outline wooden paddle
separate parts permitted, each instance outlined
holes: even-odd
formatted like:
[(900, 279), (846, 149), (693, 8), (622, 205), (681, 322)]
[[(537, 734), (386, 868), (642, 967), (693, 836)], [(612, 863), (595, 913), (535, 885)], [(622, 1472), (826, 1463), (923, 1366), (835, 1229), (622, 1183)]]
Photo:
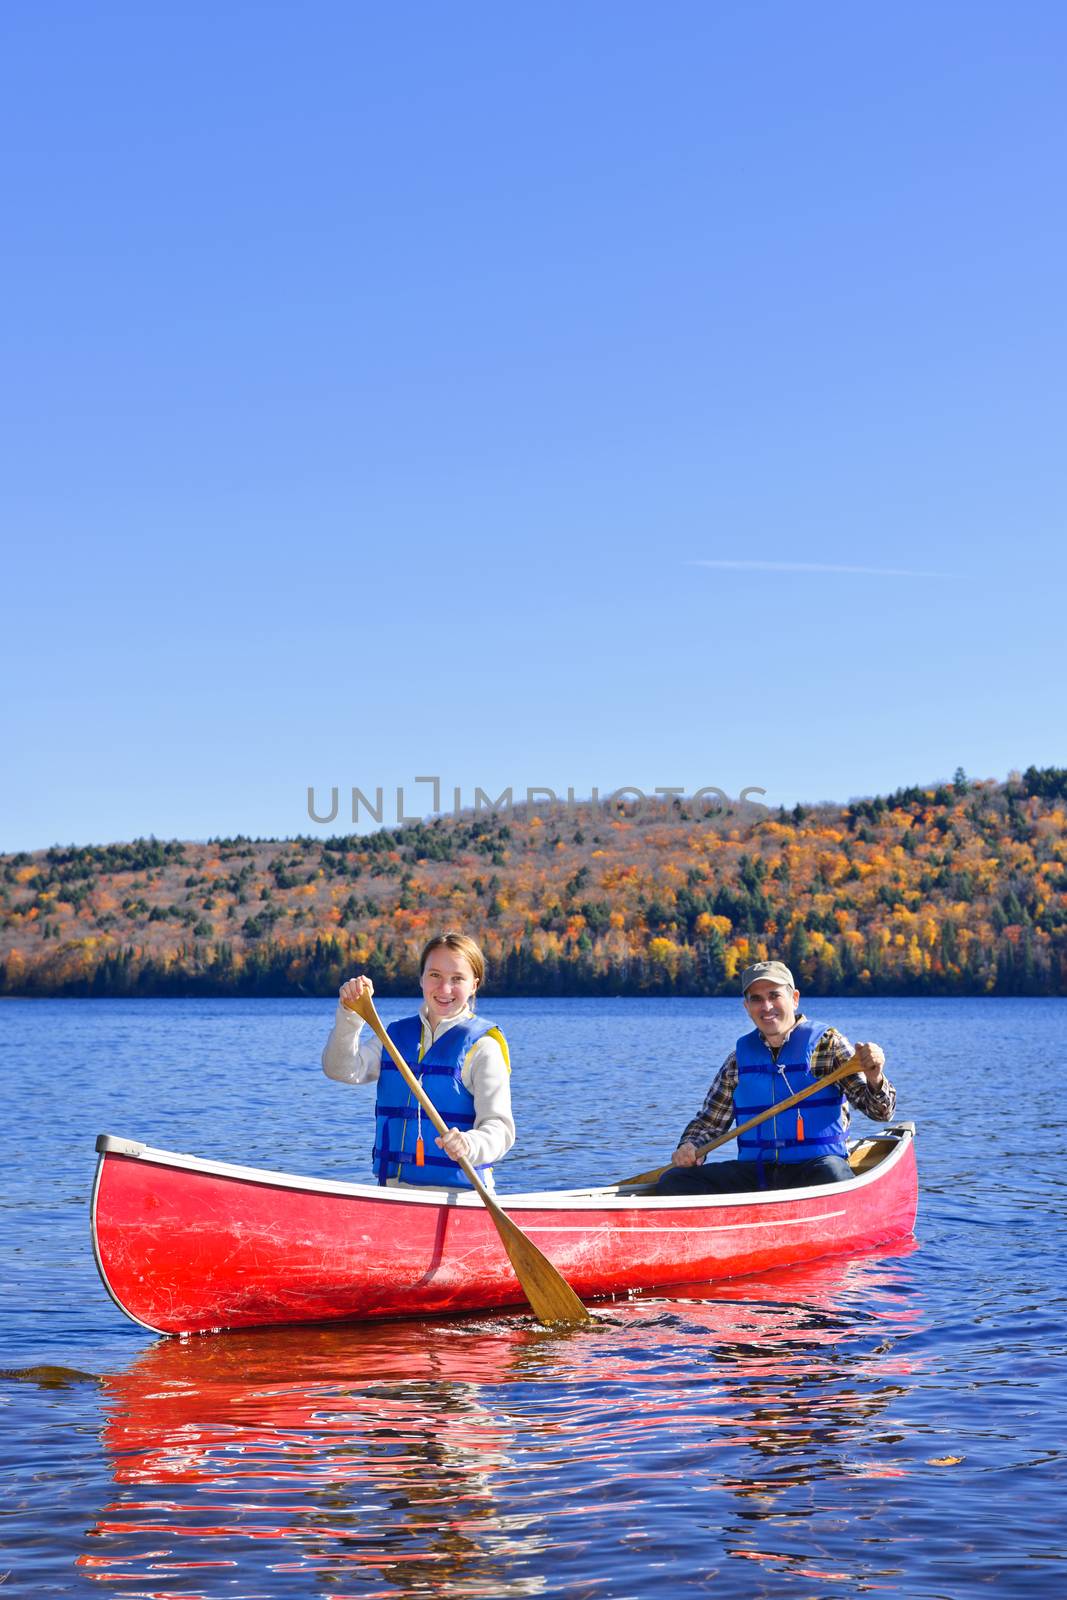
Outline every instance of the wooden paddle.
[[(539, 1321), (547, 1325), (569, 1325), (588, 1324), (594, 1321), (572, 1288), (534, 1244), (501, 1208), (482, 1182), (473, 1166), (463, 1157), (458, 1163), (491, 1215), (519, 1283)], [(363, 993), (355, 1003), (344, 1002), (347, 1008), (356, 1012), (375, 1032), (418, 1102), (442, 1137), (449, 1132), (448, 1126), (393, 1043), (380, 1020), (370, 995)]]
[[(829, 1074), (821, 1076), (812, 1084), (740, 1125), (731, 1129), (698, 1148), (698, 1155), (703, 1156), (781, 1112), (789, 1109), (827, 1085), (861, 1071), (855, 1055), (846, 1062)], [(660, 1176), (671, 1168), (669, 1164), (623, 1181), (618, 1187), (642, 1185), (654, 1183)]]

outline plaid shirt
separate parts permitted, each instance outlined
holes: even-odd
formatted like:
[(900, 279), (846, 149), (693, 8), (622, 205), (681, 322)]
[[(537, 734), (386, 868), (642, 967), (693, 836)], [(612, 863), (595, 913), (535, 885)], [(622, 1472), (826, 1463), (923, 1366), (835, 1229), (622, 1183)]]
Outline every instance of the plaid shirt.
[[(734, 1095), (738, 1074), (735, 1050), (731, 1050), (712, 1083), (699, 1113), (689, 1122), (678, 1143), (691, 1143), (699, 1147), (725, 1132), (735, 1120)], [(886, 1076), (878, 1089), (871, 1089), (863, 1072), (838, 1081), (847, 1101), (873, 1121), (888, 1122), (893, 1115), (896, 1101), (896, 1091)], [(813, 1050), (811, 1064), (812, 1074), (817, 1078), (831, 1072), (851, 1057), (854, 1051), (847, 1038), (833, 1027), (828, 1027)], [(794, 1027), (806, 1021), (804, 1014), (798, 1014)], [(772, 1058), (777, 1061), (778, 1049), (771, 1049)]]

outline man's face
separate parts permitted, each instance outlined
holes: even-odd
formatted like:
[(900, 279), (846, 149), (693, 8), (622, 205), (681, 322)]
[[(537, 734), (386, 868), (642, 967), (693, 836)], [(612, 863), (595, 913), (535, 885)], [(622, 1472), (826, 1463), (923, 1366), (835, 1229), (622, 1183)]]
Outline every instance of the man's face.
[(744, 996), (744, 1002), (747, 1012), (760, 1033), (766, 1037), (771, 1038), (787, 1033), (796, 1021), (799, 991), (764, 980), (759, 980), (750, 985)]

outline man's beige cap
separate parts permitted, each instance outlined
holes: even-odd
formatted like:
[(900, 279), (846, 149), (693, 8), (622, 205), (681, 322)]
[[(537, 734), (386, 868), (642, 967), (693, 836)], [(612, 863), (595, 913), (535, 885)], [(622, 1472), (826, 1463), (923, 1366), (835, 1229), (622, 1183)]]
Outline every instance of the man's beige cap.
[(791, 971), (784, 963), (777, 961), (762, 961), (752, 964), (742, 971), (742, 991), (744, 995), (754, 982), (762, 980), (778, 985), (785, 985), (791, 992), (797, 989)]

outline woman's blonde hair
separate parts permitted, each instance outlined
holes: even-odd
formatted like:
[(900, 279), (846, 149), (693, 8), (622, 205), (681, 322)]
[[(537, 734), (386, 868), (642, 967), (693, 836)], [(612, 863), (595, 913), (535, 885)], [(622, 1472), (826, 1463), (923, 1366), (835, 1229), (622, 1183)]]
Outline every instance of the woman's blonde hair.
[(424, 972), (427, 960), (434, 950), (443, 947), (464, 958), (471, 968), (475, 981), (476, 987), (480, 988), (485, 978), (486, 965), (484, 956), (478, 944), (466, 934), (452, 931), (436, 935), (429, 940), (422, 949), (420, 960), (420, 975)]

